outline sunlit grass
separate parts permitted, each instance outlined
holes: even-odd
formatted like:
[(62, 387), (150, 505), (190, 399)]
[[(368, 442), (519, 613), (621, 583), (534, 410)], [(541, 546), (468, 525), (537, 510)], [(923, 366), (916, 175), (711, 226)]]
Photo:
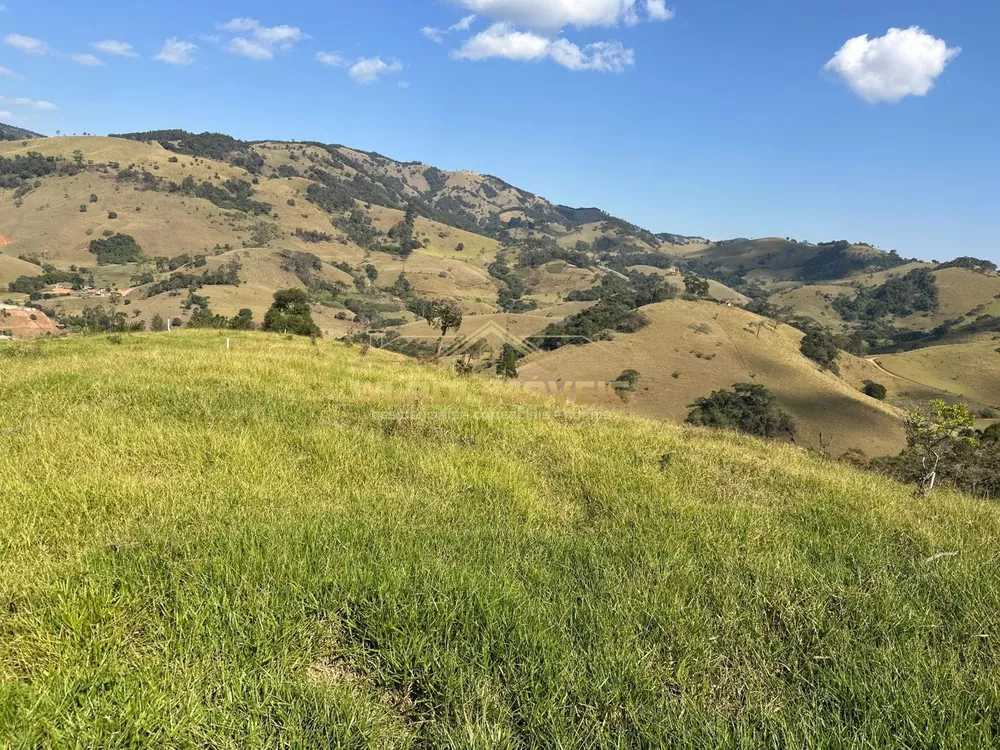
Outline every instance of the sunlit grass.
[(502, 384), (459, 379), (424, 366), (336, 344), (253, 334), (207, 332), (64, 340), (0, 348), (0, 746), (25, 747), (594, 747), (725, 746), (988, 747), (1000, 741), (1000, 514), (995, 506), (946, 494), (919, 503), (902, 487), (777, 446), (551, 404)]

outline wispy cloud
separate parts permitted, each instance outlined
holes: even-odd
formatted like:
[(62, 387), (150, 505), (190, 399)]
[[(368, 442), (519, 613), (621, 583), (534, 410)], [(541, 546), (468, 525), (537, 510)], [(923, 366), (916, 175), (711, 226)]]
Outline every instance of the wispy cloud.
[(217, 27), (221, 31), (240, 35), (230, 40), (225, 49), (232, 53), (258, 60), (272, 60), (276, 50), (292, 50), (299, 41), (309, 38), (300, 28), (288, 25), (265, 26), (255, 19), (247, 18), (235, 18)]
[(198, 50), (197, 45), (189, 42), (185, 42), (174, 37), (165, 41), (164, 45), (154, 59), (164, 63), (176, 66), (189, 66), (195, 62), (195, 52)]
[(16, 80), (23, 80), (22, 76), (19, 75), (13, 71), (5, 67), (0, 66), (0, 77), (13, 79)]
[(99, 67), (104, 66), (104, 62), (92, 54), (86, 53), (71, 54), (69, 58), (78, 64), (89, 67)]
[(477, 18), (476, 14), (472, 14), (464, 17), (454, 24), (450, 26), (445, 30), (434, 27), (428, 26), (423, 27), (420, 31), (421, 35), (430, 40), (438, 44), (443, 43), (447, 35), (452, 33), (468, 31)]
[(321, 52), (316, 53), (315, 58), (318, 62), (326, 66), (335, 67), (342, 67), (347, 64), (345, 59), (338, 52)]
[(41, 40), (31, 37), (21, 35), (12, 32), (4, 37), (4, 43), (27, 54), (38, 55), (43, 55), (47, 53), (49, 49), (48, 44)]
[(138, 56), (131, 44), (116, 40), (104, 40), (91, 44), (94, 48), (107, 54), (112, 55), (133, 58)]
[(0, 104), (11, 106), (24, 107), (37, 112), (51, 112), (57, 110), (57, 106), (49, 101), (39, 100), (35, 100), (23, 97), (10, 98), (0, 95)]
[(378, 57), (360, 59), (350, 67), (349, 74), (354, 81), (360, 84), (366, 85), (374, 83), (383, 75), (400, 72), (404, 69), (401, 62), (393, 60), (387, 62)]

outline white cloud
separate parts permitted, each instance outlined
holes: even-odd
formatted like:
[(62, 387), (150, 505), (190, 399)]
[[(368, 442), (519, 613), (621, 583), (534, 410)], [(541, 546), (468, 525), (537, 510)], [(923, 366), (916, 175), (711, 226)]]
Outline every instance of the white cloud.
[(251, 40), (241, 37), (235, 37), (228, 43), (226, 48), (231, 53), (258, 60), (269, 60), (273, 59), (273, 52), (270, 46), (261, 43), (257, 41)]
[(474, 14), (463, 17), (456, 23), (449, 27), (448, 31), (453, 32), (468, 31), (477, 18), (478, 17)]
[(370, 84), (376, 82), (382, 75), (401, 72), (404, 66), (398, 61), (385, 62), (379, 57), (359, 59), (349, 70), (349, 74), (354, 81), (360, 84)]
[(0, 77), (16, 79), (20, 80), (22, 78), (13, 71), (5, 67), (0, 66)]
[(666, 0), (646, 0), (646, 11), (648, 18), (652, 21), (669, 21), (674, 17), (675, 12), (666, 6)]
[(518, 31), (509, 23), (497, 23), (466, 41), (462, 47), (452, 54), (457, 58), (477, 61), (492, 58), (503, 58), (524, 62), (537, 62), (548, 58), (562, 66), (575, 71), (594, 71), (619, 73), (636, 64), (633, 50), (626, 48), (619, 42), (597, 42), (582, 48), (563, 38), (552, 39), (535, 33)]
[(438, 44), (442, 43), (444, 40), (446, 32), (440, 29), (428, 26), (422, 28), (420, 34), (426, 38)]
[(16, 117), (13, 113), (7, 110), (0, 110), (0, 118), (7, 120), (15, 119)]
[(263, 26), (259, 21), (249, 18), (235, 18), (218, 26), (219, 30), (248, 36), (237, 36), (230, 40), (226, 49), (232, 53), (259, 60), (273, 60), (275, 49), (290, 50), (299, 42), (309, 37), (300, 28), (287, 25), (279, 25), (271, 27)]
[(620, 73), (635, 64), (635, 56), (633, 50), (625, 48), (620, 42), (599, 42), (587, 45), (582, 49), (565, 39), (558, 39), (552, 42), (549, 54), (555, 62), (571, 70), (578, 71), (591, 71)]
[(138, 57), (132, 45), (125, 42), (114, 40), (104, 40), (95, 43), (92, 45), (94, 48), (107, 54), (125, 57)]
[(33, 100), (29, 98), (22, 97), (10, 98), (0, 95), (0, 104), (11, 105), (28, 108), (40, 112), (49, 112), (54, 111), (58, 108), (52, 103), (47, 101)]
[(397, 85), (399, 89), (406, 89), (410, 88), (411, 85), (409, 81), (399, 81)]
[(176, 36), (167, 40), (160, 51), (154, 59), (171, 65), (180, 66), (188, 66), (195, 62), (195, 52), (198, 48), (194, 43), (180, 41)]
[(621, 22), (631, 26), (639, 21), (636, 5), (638, 0), (455, 0), (473, 11), (487, 15), (499, 21), (526, 26), (538, 30), (556, 31), (566, 26), (574, 26), (578, 28), (597, 26), (614, 26)]
[(447, 35), (452, 33), (468, 31), (477, 18), (476, 14), (472, 14), (464, 17), (454, 24), (449, 26), (447, 30), (443, 30), (435, 27), (426, 26), (421, 29), (421, 35), (430, 40), (441, 45)]
[(91, 67), (99, 67), (104, 65), (104, 62), (92, 54), (86, 53), (81, 53), (79, 54), (74, 54), (70, 56), (73, 61), (81, 65)]
[(46, 43), (38, 39), (13, 33), (4, 37), (4, 43), (17, 49), (27, 54), (40, 55), (46, 54), (49, 48)]
[(321, 52), (316, 53), (315, 58), (318, 62), (326, 66), (335, 67), (341, 67), (347, 64), (346, 62), (340, 54), (336, 52)]
[(949, 48), (944, 40), (937, 39), (917, 26), (906, 29), (891, 28), (884, 36), (871, 39), (864, 35), (848, 40), (826, 65), (825, 70), (839, 75), (856, 94), (869, 103), (887, 102), (896, 103), (908, 96), (926, 96), (933, 87), (935, 80), (941, 75), (948, 63), (960, 53), (960, 48)]

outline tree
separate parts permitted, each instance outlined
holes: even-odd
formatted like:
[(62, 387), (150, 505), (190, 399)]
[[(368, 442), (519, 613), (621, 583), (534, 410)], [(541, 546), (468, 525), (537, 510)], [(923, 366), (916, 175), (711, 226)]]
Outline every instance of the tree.
[(709, 285), (708, 280), (691, 275), (684, 277), (685, 290), (687, 294), (697, 297), (706, 297), (709, 293)]
[(887, 390), (885, 386), (874, 381), (869, 380), (865, 380), (863, 384), (863, 392), (868, 396), (877, 400), (884, 401), (887, 396)]
[(794, 423), (790, 416), (779, 408), (774, 395), (763, 386), (757, 384), (739, 383), (734, 385), (732, 391), (716, 391), (707, 397), (699, 398), (689, 406), (690, 411), (686, 420), (690, 424), (723, 429), (735, 430), (760, 437), (771, 438), (785, 434), (792, 438), (795, 431)]
[(623, 400), (627, 399), (629, 393), (634, 391), (640, 379), (640, 373), (633, 369), (627, 369), (619, 375), (617, 379), (612, 385), (615, 390)]
[(505, 343), (502, 348), (500, 358), (496, 368), (497, 374), (506, 379), (516, 379), (518, 374), (516, 365), (520, 355), (515, 347), (508, 343)]
[(161, 332), (166, 330), (166, 325), (162, 316), (158, 312), (152, 316), (150, 323), (150, 330), (154, 332)]
[(236, 330), (253, 330), (254, 327), (252, 310), (248, 308), (242, 308), (229, 322), (229, 328)]
[(377, 268), (371, 264), (367, 264), (364, 269), (369, 281), (373, 282), (377, 279), (379, 274)]
[(437, 352), (440, 355), (444, 340), (449, 330), (461, 327), (463, 319), (463, 313), (461, 305), (457, 300), (439, 299), (433, 302), (427, 319), (429, 325), (439, 327), (441, 331), (441, 336), (438, 343)]
[(807, 333), (801, 342), (800, 349), (802, 354), (820, 364), (822, 368), (835, 373), (840, 373), (837, 363), (840, 353), (837, 343), (832, 333), (825, 329), (815, 328)]
[(934, 489), (942, 463), (956, 446), (962, 444), (975, 447), (978, 443), (973, 433), (974, 419), (965, 403), (950, 405), (941, 400), (930, 401), (931, 414), (927, 415), (919, 411), (911, 412), (906, 421), (907, 447), (919, 457), (923, 471), (923, 475), (918, 488), (918, 495), (925, 496)]
[(308, 294), (302, 289), (286, 289), (274, 293), (273, 303), (265, 315), (263, 329), (267, 331), (278, 332), (288, 332), (296, 335), (309, 336), (321, 334), (319, 328), (312, 319)]

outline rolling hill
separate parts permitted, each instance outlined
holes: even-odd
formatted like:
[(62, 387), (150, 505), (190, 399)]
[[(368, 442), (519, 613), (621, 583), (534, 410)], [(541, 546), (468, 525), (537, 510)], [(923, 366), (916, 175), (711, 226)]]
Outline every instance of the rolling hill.
[(655, 747), (811, 746), (876, 747), (988, 747), (996, 745), (1000, 516), (997, 505), (943, 492), (917, 503), (908, 488), (781, 445), (552, 402), (508, 384), (450, 374), (391, 354), (330, 341), (257, 333), (182, 330), (166, 334), (91, 336), (9, 344), (0, 349), (0, 432), (4, 438), (0, 477), (0, 745), (15, 747)]
[[(934, 397), (970, 398), (977, 409), (1000, 408), (992, 388), (968, 367), (946, 378), (930, 359), (911, 357), (901, 378), (865, 359), (842, 354), (843, 377), (820, 372), (796, 351), (802, 334), (787, 326), (744, 333), (759, 317), (724, 305), (746, 306), (803, 329), (802, 315), (849, 338), (863, 330), (882, 345), (886, 335), (907, 347), (962, 343), (971, 331), (988, 339), (994, 315), (1000, 321), (1000, 278), (994, 271), (920, 263), (866, 245), (845, 242), (811, 243), (779, 238), (720, 240), (650, 232), (595, 208), (569, 208), (495, 178), (467, 171), (449, 172), (339, 145), (267, 141), (251, 143), (218, 134), (163, 130), (109, 137), (66, 137), (0, 142), (0, 279), (8, 305), (34, 304), (73, 329), (88, 309), (140, 326), (161, 318), (185, 326), (200, 309), (229, 318), (246, 309), (259, 323), (279, 288), (307, 289), (315, 319), (328, 338), (375, 331), (380, 343), (397, 337), (432, 348), (435, 331), (415, 313), (421, 300), (458, 299), (467, 321), (453, 336), (473, 337), (485, 326), (492, 343), (535, 335), (593, 305), (600, 285), (655, 275), (683, 296), (686, 276), (705, 278), (709, 296), (725, 305), (681, 299), (650, 310), (650, 326), (636, 334), (616, 336), (603, 354), (592, 344), (529, 358), (522, 371), (533, 373), (541, 360), (564, 380), (569, 367), (603, 382), (632, 365), (646, 376), (644, 389), (624, 408), (661, 419), (679, 419), (692, 398), (758, 375), (799, 421), (803, 446), (845, 448), (862, 448), (871, 455), (893, 452), (900, 446), (900, 413)], [(932, 310), (880, 318), (873, 333), (870, 321), (846, 320), (834, 305), (838, 297), (853, 298), (919, 269), (931, 269), (940, 300)], [(717, 325), (718, 351), (696, 353), (689, 327), (695, 320)], [(874, 404), (859, 392), (867, 378), (887, 384), (891, 405)], [(121, 241), (138, 254), (121, 262), (99, 262), (98, 252)], [(888, 366), (893, 350), (882, 347), (879, 361)]]

